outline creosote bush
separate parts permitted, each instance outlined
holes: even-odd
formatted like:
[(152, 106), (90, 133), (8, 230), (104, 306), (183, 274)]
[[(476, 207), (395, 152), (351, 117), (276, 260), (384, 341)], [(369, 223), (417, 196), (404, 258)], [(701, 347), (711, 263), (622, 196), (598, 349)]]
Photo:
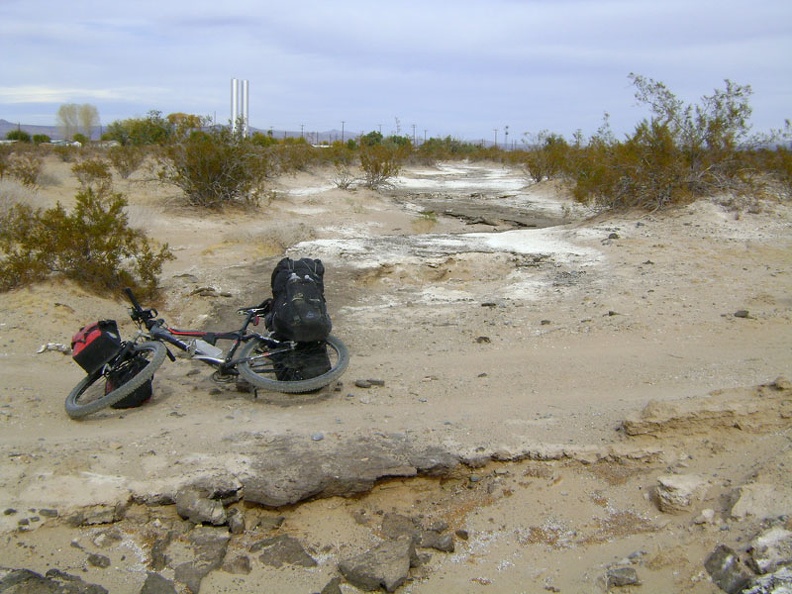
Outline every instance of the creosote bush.
[(7, 290), (44, 280), (54, 275), (63, 276), (98, 294), (109, 292), (114, 294), (124, 287), (132, 287), (144, 297), (152, 297), (156, 294), (159, 276), (165, 261), (174, 258), (166, 244), (158, 248), (152, 244), (142, 231), (130, 228), (125, 210), (127, 202), (122, 194), (113, 192), (110, 184), (88, 185), (76, 194), (76, 205), (70, 213), (59, 203), (54, 207), (44, 210), (35, 210), (26, 204), (16, 203), (3, 213), (0, 222), (0, 290)]
[(381, 134), (373, 132), (363, 137), (360, 149), (360, 164), (364, 174), (364, 186), (373, 189), (378, 189), (391, 186), (393, 178), (398, 176), (406, 160), (412, 152), (412, 145), (408, 138), (397, 136), (393, 136), (383, 140)]
[(159, 177), (162, 181), (180, 188), (191, 205), (215, 209), (236, 204), (256, 205), (269, 171), (269, 161), (266, 151), (225, 127), (214, 127), (207, 130), (179, 130), (178, 139), (163, 146), (158, 155)]
[(107, 155), (114, 169), (122, 179), (127, 179), (133, 173), (139, 169), (145, 160), (146, 156), (146, 151), (142, 146), (128, 145), (126, 146), (120, 145), (109, 149)]
[(33, 150), (14, 151), (8, 158), (4, 172), (17, 180), (25, 186), (32, 187), (36, 185), (43, 168), (43, 158)]
[(636, 88), (636, 100), (649, 106), (652, 116), (638, 123), (633, 133), (623, 141), (615, 141), (606, 123), (587, 145), (578, 147), (571, 154), (564, 171), (574, 184), (573, 193), (579, 201), (590, 201), (598, 206), (615, 209), (634, 208), (655, 209), (688, 202), (700, 197), (726, 191), (743, 191), (751, 188), (750, 183), (755, 174), (750, 167), (748, 141), (751, 88), (726, 81), (726, 87), (702, 98), (699, 104), (689, 105), (680, 100), (663, 83), (632, 74), (631, 79)]

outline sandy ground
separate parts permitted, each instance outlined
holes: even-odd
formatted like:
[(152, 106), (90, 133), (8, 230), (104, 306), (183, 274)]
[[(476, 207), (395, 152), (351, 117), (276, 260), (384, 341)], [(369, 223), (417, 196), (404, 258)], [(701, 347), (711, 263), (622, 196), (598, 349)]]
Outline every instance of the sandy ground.
[[(120, 593), (139, 591), (148, 561), (136, 541), (136, 525), (173, 509), (135, 505), (117, 525), (126, 538), (102, 552), (113, 560), (108, 569), (88, 565), (85, 551), (96, 549), (96, 527), (72, 528), (59, 519), (80, 507), (128, 499), (130, 492), (167, 492), (188, 474), (212, 468), (234, 468), (238, 442), (251, 435), (304, 437), (307, 449), (318, 434), (326, 443), (351, 436), (402, 433), (418, 444), (435, 444), (467, 460), (491, 461), (441, 481), (427, 478), (385, 480), (364, 498), (321, 499), (283, 510), (246, 509), (249, 518), (283, 515), (282, 531), (297, 536), (321, 561), (315, 569), (271, 568), (255, 563), (249, 575), (216, 571), (205, 578), (201, 592), (318, 592), (336, 573), (337, 559), (363, 550), (377, 540), (377, 520), (388, 512), (448, 522), (452, 530), (466, 530), (453, 553), (435, 553), (402, 589), (406, 592), (605, 592), (605, 569), (624, 562), (635, 566), (643, 585), (620, 588), (624, 592), (717, 592), (702, 563), (718, 542), (740, 547), (755, 534), (762, 518), (734, 519), (729, 514), (735, 488), (756, 481), (791, 490), (789, 391), (758, 387), (792, 375), (792, 204), (777, 201), (704, 201), (666, 213), (595, 217), (560, 197), (552, 184), (529, 186), (519, 172), (473, 163), (406, 169), (395, 191), (341, 190), (334, 185), (332, 170), (278, 179), (272, 200), (258, 211), (208, 215), (181, 208), (172, 190), (136, 179), (116, 182), (130, 200), (130, 221), (171, 246), (178, 259), (167, 264), (160, 313), (176, 327), (228, 328), (236, 307), (257, 303), (268, 294), (269, 272), (282, 255), (321, 257), (327, 268), (328, 298), (337, 334), (353, 356), (341, 388), (290, 401), (260, 393), (258, 398), (211, 382), (209, 369), (188, 361), (166, 362), (156, 376), (154, 401), (137, 410), (103, 412), (78, 423), (65, 416), (63, 400), (82, 373), (70, 357), (53, 350), (38, 352), (47, 343), (65, 343), (87, 321), (113, 317), (127, 335), (134, 330), (121, 299), (94, 297), (69, 284), (54, 282), (0, 295), (0, 511), (0, 565), (43, 571), (55, 566)], [(705, 476), (707, 492), (686, 511), (675, 515), (660, 512), (651, 494), (660, 474)], [(77, 187), (64, 163), (48, 161), (46, 182), (33, 199), (37, 204), (70, 203)], [(622, 425), (654, 401), (684, 410), (674, 422), (641, 436), (627, 436)], [(505, 212), (539, 220), (561, 219), (562, 226), (515, 228)], [(471, 203), (494, 214), (477, 220), (445, 213)], [(383, 385), (359, 389), (355, 379), (382, 379)], [(42, 516), (41, 509), (58, 509), (60, 518)], [(714, 519), (700, 522), (702, 510), (714, 510)], [(714, 407), (733, 420), (706, 413)]]

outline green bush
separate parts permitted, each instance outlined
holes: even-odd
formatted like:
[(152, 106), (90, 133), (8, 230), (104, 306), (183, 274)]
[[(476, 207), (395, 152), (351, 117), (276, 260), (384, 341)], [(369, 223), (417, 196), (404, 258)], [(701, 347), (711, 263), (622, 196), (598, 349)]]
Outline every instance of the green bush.
[(726, 88), (704, 97), (699, 105), (686, 105), (661, 83), (632, 74), (631, 78), (637, 89), (635, 98), (649, 106), (652, 116), (640, 122), (625, 141), (615, 141), (606, 123), (587, 145), (574, 148), (565, 164), (565, 173), (574, 183), (573, 193), (578, 200), (592, 202), (598, 206), (617, 209), (637, 207), (654, 209), (689, 201), (697, 197), (723, 191), (740, 191), (747, 188), (750, 177), (747, 155), (742, 144), (748, 139), (750, 108), (748, 101), (752, 89), (726, 81)]
[(82, 189), (95, 188), (103, 190), (110, 190), (112, 183), (112, 176), (108, 162), (101, 159), (87, 159), (72, 166), (72, 172), (80, 183)]
[(393, 178), (398, 176), (405, 161), (412, 154), (412, 143), (405, 137), (393, 136), (383, 140), (375, 131), (361, 138), (360, 155), (361, 168), (364, 173), (364, 186), (373, 189), (379, 189), (391, 186)]
[(121, 178), (126, 179), (133, 173), (139, 169), (145, 160), (146, 156), (146, 150), (140, 146), (130, 145), (119, 145), (109, 149), (107, 155), (113, 167)]
[(7, 167), (7, 174), (15, 178), (24, 185), (31, 187), (36, 185), (39, 177), (43, 169), (43, 158), (38, 154), (29, 149), (12, 153), (9, 157)]
[(20, 129), (9, 131), (6, 135), (6, 140), (15, 140), (19, 142), (27, 143), (31, 142), (31, 135), (27, 132)]
[[(130, 145), (136, 146), (155, 145), (163, 145), (170, 141), (178, 127), (174, 122), (177, 118), (165, 119), (160, 112), (152, 109), (145, 118), (134, 118), (112, 122), (102, 135), (102, 140), (114, 140), (125, 146)], [(194, 124), (193, 119), (186, 119), (185, 124), (190, 125)]]
[(132, 287), (144, 297), (153, 297), (157, 291), (158, 277), (165, 261), (174, 258), (166, 245), (156, 249), (142, 231), (129, 228), (125, 208), (127, 203), (123, 195), (111, 191), (110, 186), (86, 187), (77, 194), (75, 207), (70, 214), (60, 204), (46, 210), (34, 210), (26, 204), (14, 204), (2, 217), (0, 224), (0, 290), (6, 290), (44, 280), (53, 275), (64, 276), (99, 294), (114, 293), (126, 286)]
[(225, 127), (214, 127), (207, 130), (190, 130), (180, 134), (176, 140), (165, 145), (158, 154), (159, 177), (163, 182), (173, 185), (182, 190), (191, 205), (215, 209), (234, 204), (257, 204), (270, 170), (270, 160), (266, 151)]
[(523, 155), (522, 163), (532, 181), (538, 182), (559, 176), (564, 170), (565, 164), (569, 158), (570, 148), (566, 140), (560, 135), (543, 131), (530, 140), (528, 150), (519, 152)]

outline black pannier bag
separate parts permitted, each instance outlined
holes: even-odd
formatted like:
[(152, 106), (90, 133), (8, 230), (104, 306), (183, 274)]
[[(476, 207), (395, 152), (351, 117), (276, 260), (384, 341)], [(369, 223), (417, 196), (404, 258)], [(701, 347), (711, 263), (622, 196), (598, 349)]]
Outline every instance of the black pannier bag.
[(331, 365), (325, 341), (316, 341), (314, 342), (302, 342), (297, 344), (294, 350), (279, 354), (273, 354), (271, 358), (273, 360), (277, 381), (299, 381), (316, 377), (330, 371)]
[(272, 273), (271, 282), (273, 297), (270, 314), (266, 321), (267, 327), (272, 330), (279, 339), (300, 342), (324, 341), (331, 333), (332, 323), (327, 310), (323, 284), (324, 267), (320, 259), (302, 258), (298, 260), (283, 258), (276, 266)]
[(95, 372), (116, 355), (121, 350), (121, 340), (116, 321), (112, 320), (102, 320), (83, 327), (74, 335), (71, 342), (72, 354), (73, 359), (89, 374)]
[[(105, 387), (106, 394), (118, 388), (137, 375), (150, 361), (140, 355), (127, 361), (123, 367), (111, 371), (108, 375)], [(111, 406), (116, 409), (125, 409), (138, 407), (142, 405), (150, 399), (153, 393), (152, 382), (153, 377), (149, 379), (127, 396), (122, 399)]]

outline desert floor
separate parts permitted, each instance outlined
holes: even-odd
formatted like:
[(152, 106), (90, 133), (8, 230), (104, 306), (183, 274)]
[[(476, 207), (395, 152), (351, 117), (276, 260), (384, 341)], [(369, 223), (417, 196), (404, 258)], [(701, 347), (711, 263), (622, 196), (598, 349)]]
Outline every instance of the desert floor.
[[(286, 435), (306, 458), (348, 440), (398, 434), (417, 447), (435, 446), (464, 462), (447, 477), (384, 477), (367, 495), (321, 498), (274, 510), (247, 505), (248, 526), (257, 518), (284, 517), (278, 531), (296, 536), (320, 563), (313, 569), (253, 565), (250, 573), (211, 572), (202, 583), (201, 592), (319, 592), (337, 573), (338, 560), (362, 551), (378, 540), (377, 519), (390, 512), (445, 523), (460, 534), (453, 553), (434, 552), (400, 592), (605, 592), (607, 568), (623, 563), (634, 567), (643, 585), (621, 587), (623, 593), (718, 592), (704, 569), (704, 559), (721, 543), (743, 550), (762, 525), (762, 513), (734, 517), (732, 506), (743, 485), (771, 485), (780, 493), (792, 493), (792, 391), (781, 378), (792, 378), (792, 203), (777, 199), (712, 199), (666, 212), (598, 215), (569, 202), (552, 183), (529, 185), (522, 172), (490, 164), (448, 163), (432, 167), (406, 167), (393, 190), (339, 189), (331, 169), (280, 178), (259, 210), (210, 215), (181, 206), (175, 191), (145, 180), (142, 172), (115, 185), (129, 199), (130, 222), (170, 245), (177, 259), (166, 264), (159, 313), (176, 327), (228, 328), (236, 307), (255, 304), (268, 295), (270, 270), (283, 254), (322, 258), (335, 333), (349, 346), (352, 360), (341, 385), (304, 398), (245, 393), (211, 381), (211, 369), (180, 358), (156, 373), (154, 399), (138, 410), (101, 412), (80, 422), (67, 418), (62, 402), (83, 374), (69, 356), (44, 345), (68, 344), (73, 333), (89, 320), (117, 318), (126, 336), (134, 330), (120, 295), (96, 297), (67, 282), (52, 282), (0, 295), (0, 511), (0, 565), (43, 572), (54, 566), (119, 593), (139, 593), (149, 563), (138, 528), (172, 519), (174, 507), (132, 503), (114, 527), (122, 537), (100, 551), (113, 561), (105, 569), (86, 563), (104, 526), (72, 526), (64, 519), (85, 507), (129, 502), (131, 495), (173, 493), (190, 475), (242, 466), (252, 438), (262, 444), (255, 455), (267, 457), (267, 442)], [(661, 512), (652, 494), (659, 476), (700, 476), (707, 488), (684, 511)], [(47, 160), (45, 181), (31, 199), (38, 205), (71, 204), (77, 186), (67, 164)], [(364, 379), (382, 380), (368, 389), (354, 384)], [(42, 516), (41, 509), (57, 509), (58, 517)], [(641, 428), (628, 434), (625, 420)]]

